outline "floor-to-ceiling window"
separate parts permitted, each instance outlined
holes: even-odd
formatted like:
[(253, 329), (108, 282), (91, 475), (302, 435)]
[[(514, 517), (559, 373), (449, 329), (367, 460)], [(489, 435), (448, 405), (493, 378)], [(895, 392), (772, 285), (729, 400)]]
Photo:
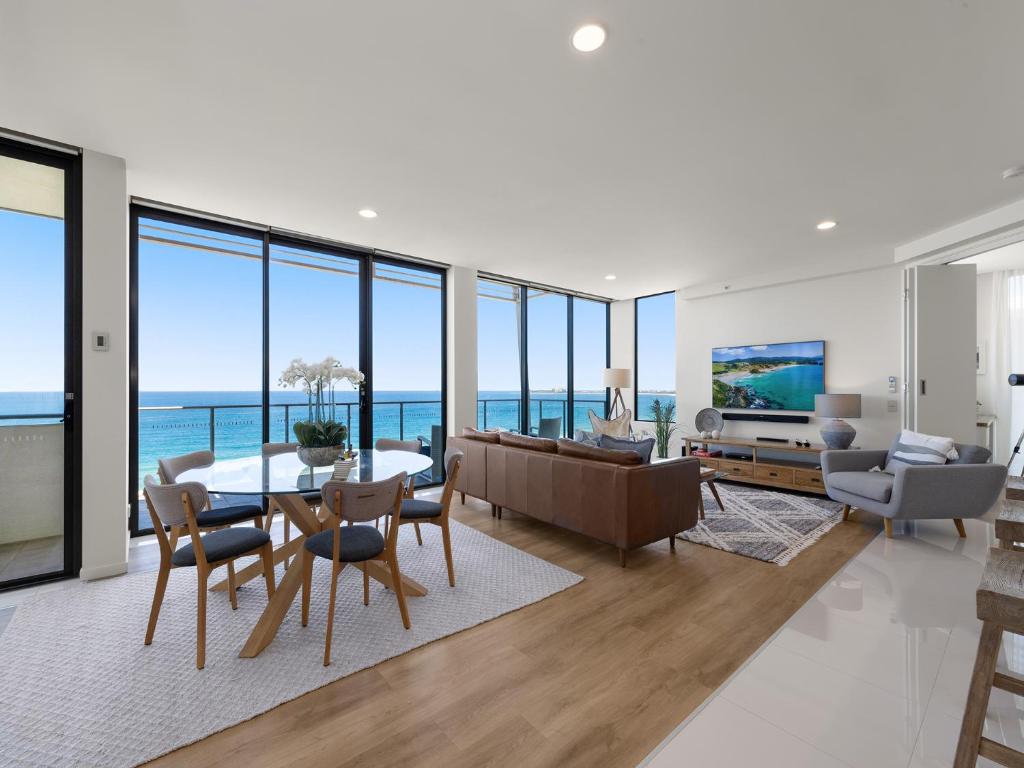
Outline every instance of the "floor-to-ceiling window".
[[(263, 438), (263, 238), (237, 229), (178, 219), (153, 212), (137, 218), (137, 466), (132, 488), (137, 500), (145, 475), (157, 475), (157, 459), (208, 449), (224, 460), (259, 453)], [(139, 505), (137, 530), (153, 528), (144, 504)]]
[(588, 431), (592, 429), (589, 413), (592, 409), (601, 419), (607, 415), (607, 392), (602, 383), (603, 370), (608, 367), (608, 317), (609, 307), (607, 303), (576, 297), (572, 297), (573, 338), (572, 354), (573, 386), (573, 416), (570, 434), (579, 428)]
[(0, 141), (0, 284), (4, 289), (0, 307), (0, 380), (0, 589), (75, 573), (79, 554), (75, 531), (78, 514), (78, 451), (76, 399), (79, 344), (78, 334), (78, 210), (78, 157)]
[(521, 332), (522, 327), (521, 286), (481, 278), (478, 282), (477, 302), (478, 390), (477, 413), (477, 426), (481, 429), (498, 428), (519, 432), (522, 423)]
[(282, 372), (296, 359), (315, 364), (330, 358), (368, 374), (362, 391), (340, 380), (333, 390), (333, 418), (349, 427), (348, 441), (355, 447), (369, 448), (380, 437), (420, 440), (422, 452), (436, 458), (434, 467), (422, 476), (419, 485), (443, 480), (444, 406), (445, 273), (443, 267), (372, 256), (372, 251), (276, 231), (132, 205), (132, 365), (131, 531), (140, 535), (152, 527), (139, 493), (144, 475), (156, 473), (158, 459), (202, 449), (213, 449), (217, 460), (259, 455), (263, 442), (294, 442), (293, 424), (307, 415), (307, 393), (281, 382)]
[(652, 406), (655, 400), (675, 405), (676, 349), (675, 314), (675, 292), (669, 292), (635, 299), (636, 360), (635, 365), (635, 419), (639, 421), (653, 420)]
[[(360, 273), (362, 261), (359, 257), (325, 247), (316, 247), (296, 242), (272, 240), (269, 247), (269, 401), (269, 442), (295, 442), (293, 428), (296, 421), (307, 417), (308, 397), (304, 390), (281, 382), (282, 375), (295, 359), (307, 363), (318, 363), (332, 358), (347, 367), (360, 368), (361, 327)], [(347, 441), (356, 448), (360, 446), (359, 391), (343, 379), (335, 383), (331, 398), (335, 420), (347, 426)]]
[(529, 424), (531, 433), (547, 437), (560, 437), (566, 434), (568, 419), (569, 368), (568, 327), (569, 297), (563, 294), (530, 288), (527, 293), (527, 345), (529, 396)]
[(421, 451), (434, 459), (432, 476), (435, 481), (441, 478), (445, 438), (443, 397), (445, 313), (444, 292), (445, 273), (437, 269), (374, 259), (372, 289), (372, 365), (371, 370), (373, 439), (385, 438), (420, 441)]
[(482, 278), (478, 280), (477, 303), (478, 381), (477, 426), (484, 429), (505, 429), (549, 437), (572, 436), (576, 429), (590, 429), (589, 410), (601, 417), (607, 416), (607, 391), (602, 384), (602, 374), (608, 363), (608, 302), (556, 290), (543, 289), (510, 281)]

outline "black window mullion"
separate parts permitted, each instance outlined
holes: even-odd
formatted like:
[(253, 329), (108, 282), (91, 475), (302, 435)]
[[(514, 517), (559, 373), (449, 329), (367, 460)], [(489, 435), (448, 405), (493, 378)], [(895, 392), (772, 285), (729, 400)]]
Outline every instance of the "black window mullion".
[(519, 341), (520, 363), (521, 395), (520, 401), (521, 411), (521, 433), (525, 435), (530, 433), (530, 399), (527, 342), (528, 306), (528, 290), (526, 285), (520, 284), (518, 288), (520, 297), (520, 337)]
[(567, 414), (564, 434), (570, 437), (574, 436), (574, 420), (575, 416), (574, 403), (574, 307), (575, 297), (570, 295), (567, 299)]
[(262, 355), (263, 378), (262, 385), (262, 443), (270, 443), (270, 252), (270, 231), (264, 233), (263, 239), (262, 266), (262, 283), (263, 320), (262, 333), (263, 338)]
[(365, 377), (359, 398), (359, 417), (360, 433), (359, 448), (372, 448), (373, 414), (372, 327), (372, 285), (374, 262), (373, 256), (366, 256), (361, 260), (360, 271), (361, 310), (360, 315), (360, 365)]

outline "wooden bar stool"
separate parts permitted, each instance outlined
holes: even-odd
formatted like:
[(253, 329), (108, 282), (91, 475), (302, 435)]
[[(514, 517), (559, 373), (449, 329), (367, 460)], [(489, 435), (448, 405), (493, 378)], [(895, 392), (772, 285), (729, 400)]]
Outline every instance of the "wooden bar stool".
[(1008, 500), (1003, 502), (1003, 506), (995, 522), (995, 533), (1000, 543), (1000, 547), (1004, 549), (1021, 551), (1024, 544), (1024, 503)]
[(982, 736), (992, 686), (1019, 696), (1024, 695), (1024, 679), (995, 671), (1004, 631), (1024, 635), (1024, 555), (1004, 549), (991, 549), (977, 593), (977, 615), (983, 624), (953, 768), (974, 768), (979, 755), (1005, 766), (1024, 766), (1024, 754)]

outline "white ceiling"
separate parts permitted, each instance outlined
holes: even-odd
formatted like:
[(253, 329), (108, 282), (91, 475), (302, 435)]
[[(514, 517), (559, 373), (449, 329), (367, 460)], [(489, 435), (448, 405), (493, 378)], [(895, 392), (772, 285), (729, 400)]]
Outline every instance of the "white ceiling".
[(976, 264), (978, 274), (988, 273), (1005, 270), (1024, 270), (1024, 241), (1008, 245), (977, 255), (960, 260), (954, 263), (963, 264)]
[[(369, 2), (201, 0), (186, 2), (0, 0), (0, 125), (126, 157), (131, 194), (618, 298), (802, 265), (842, 269), (891, 261), (893, 246), (1024, 196), (1024, 179), (1003, 182), (1001, 170), (1024, 162), (1024, 3), (1019, 0), (627, 0)], [(609, 41), (595, 54), (577, 54), (568, 43), (573, 28), (588, 19), (606, 24)], [(817, 233), (813, 224), (828, 217), (840, 221), (832, 233)], [(355, 215), (362, 206), (380, 210), (373, 222)]]

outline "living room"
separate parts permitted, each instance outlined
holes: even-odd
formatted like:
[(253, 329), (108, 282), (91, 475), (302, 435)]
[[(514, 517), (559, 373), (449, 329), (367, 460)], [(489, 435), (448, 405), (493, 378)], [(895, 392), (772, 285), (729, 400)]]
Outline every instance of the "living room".
[(1024, 541), (1023, 390), (1024, 157), (1019, 79), (1024, 8), (1009, 0), (956, 3), (687, 2), (526, 4), (180, 3), (166, 5), (0, 2), (0, 241), (0, 318), (0, 596), (0, 763), (14, 765), (650, 765), (921, 766), (1019, 765), (1024, 745), (1017, 581)]

